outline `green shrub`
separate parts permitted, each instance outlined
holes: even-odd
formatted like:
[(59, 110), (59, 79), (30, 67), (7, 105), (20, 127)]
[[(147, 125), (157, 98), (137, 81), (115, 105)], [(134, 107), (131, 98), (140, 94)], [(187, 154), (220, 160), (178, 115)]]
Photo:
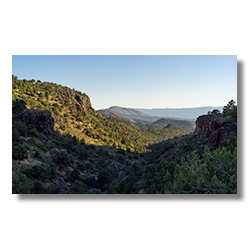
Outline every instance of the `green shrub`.
[(203, 164), (201, 164), (198, 154), (193, 153), (192, 157), (188, 156), (186, 161), (183, 157), (180, 164), (176, 166), (174, 174), (173, 189), (172, 187), (171, 193), (181, 193), (186, 194), (190, 193), (209, 194), (214, 194), (218, 193), (229, 194), (229, 193), (236, 194), (237, 192), (237, 147), (233, 146), (229, 148), (224, 147), (217, 149), (211, 153), (208, 146), (205, 146)]
[(84, 171), (86, 169), (86, 165), (83, 161), (79, 163), (77, 167), (77, 169), (81, 170), (79, 171)]
[(82, 125), (81, 124), (77, 124), (76, 128), (79, 130), (82, 130)]
[(87, 190), (87, 185), (82, 182), (78, 180), (75, 180), (74, 182), (68, 191), (67, 194), (85, 194)]
[(62, 151), (58, 152), (56, 152), (53, 158), (53, 160), (56, 164), (61, 165), (69, 165), (70, 163), (70, 159), (67, 153), (66, 153)]
[(38, 158), (36, 159), (42, 160), (43, 158), (43, 157), (38, 150), (35, 150), (35, 154), (34, 152), (33, 157)]
[(48, 180), (48, 170), (42, 166), (40, 165), (36, 165), (31, 168), (27, 168), (24, 173), (30, 178), (33, 179), (38, 179), (44, 182)]
[(131, 173), (130, 175), (119, 183), (117, 190), (118, 193), (123, 194), (134, 194), (138, 193), (139, 190), (138, 183), (137, 179), (134, 173)]
[(21, 141), (20, 136), (20, 134), (18, 130), (17, 129), (13, 129), (12, 132), (12, 140), (13, 144), (15, 142), (20, 142)]
[(88, 150), (86, 150), (84, 146), (81, 146), (81, 147), (78, 152), (79, 156), (78, 154), (78, 157), (80, 160), (87, 159), (89, 158), (90, 154)]
[(97, 182), (99, 187), (101, 187), (105, 184), (110, 184), (112, 182), (113, 178), (112, 174), (107, 170), (105, 169), (103, 169), (99, 172), (98, 176), (98, 180)]
[(26, 137), (28, 132), (28, 129), (25, 123), (24, 123), (19, 120), (17, 122), (16, 120), (13, 124), (13, 129), (17, 129), (19, 131), (20, 135)]
[(97, 188), (98, 186), (97, 187), (97, 182), (93, 176), (91, 176), (87, 177), (85, 180), (84, 178), (84, 183), (89, 187)]
[(35, 145), (42, 150), (46, 152), (48, 147), (48, 143), (42, 144), (44, 143), (36, 142)]
[(45, 189), (42, 183), (40, 182), (42, 181), (35, 181), (34, 183), (33, 192), (36, 194), (44, 194), (44, 191)]
[(12, 170), (12, 194), (30, 194), (32, 189), (32, 184), (24, 174), (21, 174), (19, 170)]
[(72, 175), (72, 171), (69, 169), (68, 168), (65, 172), (65, 176), (67, 177), (67, 182), (70, 182), (70, 184), (73, 180)]
[(23, 145), (19, 144), (15, 144), (17, 145), (13, 145), (12, 148), (12, 158), (15, 160), (22, 160), (28, 158), (28, 152)]
[(86, 168), (89, 170), (91, 170), (95, 168), (95, 165), (91, 162), (87, 162), (86, 164)]
[(63, 123), (61, 124), (60, 125), (60, 129), (64, 131), (66, 130), (68, 126), (64, 123)]
[(52, 164), (46, 169), (47, 175), (49, 180), (53, 180), (57, 177), (57, 173), (56, 166), (53, 164)]
[(35, 129), (31, 127), (28, 127), (28, 132), (29, 136), (39, 137), (40, 133)]
[(26, 108), (26, 102), (22, 100), (15, 100), (13, 101), (12, 102), (12, 110), (14, 113), (19, 112), (23, 112)]

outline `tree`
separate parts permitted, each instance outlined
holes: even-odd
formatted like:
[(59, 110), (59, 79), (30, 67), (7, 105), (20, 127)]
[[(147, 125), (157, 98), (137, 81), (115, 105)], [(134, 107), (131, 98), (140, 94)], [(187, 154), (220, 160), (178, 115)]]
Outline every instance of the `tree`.
[(104, 185), (105, 184), (110, 184), (112, 182), (113, 178), (112, 174), (107, 170), (105, 169), (103, 169), (99, 172), (98, 177), (98, 186), (100, 186), (100, 187)]
[(17, 113), (22, 112), (26, 109), (26, 102), (23, 100), (15, 100), (13, 101), (12, 102), (12, 110), (14, 113), (19, 112)]
[(233, 100), (232, 100), (226, 105), (228, 106), (224, 106), (223, 109), (223, 113), (224, 115), (228, 113), (236, 108), (236, 104), (235, 106), (236, 102)]
[(21, 136), (25, 136), (26, 137), (28, 132), (28, 128), (25, 123), (24, 123), (19, 120), (15, 122), (13, 122), (13, 130), (15, 130), (15, 129), (19, 131), (17, 132), (19, 132)]
[(35, 181), (34, 183), (33, 192), (36, 194), (43, 194), (45, 189), (42, 183), (40, 182), (42, 181)]
[(117, 190), (118, 193), (125, 194), (134, 194), (138, 193), (139, 189), (138, 186), (138, 182), (135, 174), (133, 173), (132, 173), (129, 175), (123, 180), (119, 183)]
[(68, 191), (67, 194), (85, 194), (87, 190), (87, 185), (78, 180), (75, 180), (74, 182)]
[(47, 101), (49, 100), (49, 91), (47, 89), (45, 93)]
[(28, 179), (24, 174), (21, 174), (19, 170), (12, 170), (12, 194), (29, 194), (31, 193), (32, 185)]
[(19, 144), (15, 145), (13, 145), (12, 148), (12, 158), (15, 160), (22, 160), (28, 158), (28, 153), (26, 149), (25, 149), (23, 145)]
[(215, 109), (211, 112), (210, 113), (211, 115), (215, 117), (217, 117), (221, 115), (220, 111), (217, 109)]
[(171, 193), (178, 194), (195, 194), (207, 194), (222, 193), (226, 194), (230, 193), (237, 194), (237, 147), (232, 148), (228, 149), (224, 147), (218, 149), (211, 153), (208, 146), (205, 146), (205, 150), (203, 156), (203, 164), (201, 161), (198, 154), (194, 152), (192, 157), (182, 158), (181, 164), (177, 164), (175, 168), (173, 185)]

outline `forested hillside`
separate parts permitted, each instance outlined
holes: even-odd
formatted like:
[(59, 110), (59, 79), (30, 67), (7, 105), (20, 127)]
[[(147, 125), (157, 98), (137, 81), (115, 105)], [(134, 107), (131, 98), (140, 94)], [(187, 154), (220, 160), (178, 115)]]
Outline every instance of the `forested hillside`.
[[(54, 83), (31, 80), (19, 80), (16, 76), (12, 76), (12, 129), (13, 193), (87, 193), (91, 194), (100, 193), (125, 193), (129, 194), (144, 193), (233, 193), (237, 192), (237, 146), (236, 133), (233, 134), (233, 139), (222, 147), (211, 152), (209, 148), (209, 135), (205, 133), (192, 134), (190, 129), (185, 129), (170, 123), (164, 127), (157, 125), (151, 128), (111, 115), (103, 115), (93, 109), (89, 97), (83, 93)], [(230, 122), (236, 123), (235, 118), (235, 105), (231, 103), (222, 115), (216, 111), (208, 116), (212, 119), (219, 119), (221, 123)], [(230, 160), (230, 166), (221, 163), (222, 159)], [(209, 189), (205, 189), (212, 180), (215, 185)], [(210, 166), (217, 163), (218, 167)], [(192, 188), (196, 185), (202, 188)], [(212, 163), (206, 162), (213, 159)], [(189, 182), (193, 178), (194, 183)]]

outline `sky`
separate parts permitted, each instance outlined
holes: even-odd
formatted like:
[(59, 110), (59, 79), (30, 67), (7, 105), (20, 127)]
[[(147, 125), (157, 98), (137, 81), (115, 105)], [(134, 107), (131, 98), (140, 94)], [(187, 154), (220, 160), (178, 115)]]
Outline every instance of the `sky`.
[(12, 74), (17, 76), (20, 79), (32, 79), (55, 83), (75, 89), (87, 94), (90, 98), (92, 105), (96, 110), (107, 108), (111, 106), (118, 106), (130, 108), (183, 108), (213, 106), (224, 106), (231, 100), (237, 101), (237, 55), (209, 56), (192, 56), (142, 55), (114, 55), (110, 56), (72, 55), (12, 55)]

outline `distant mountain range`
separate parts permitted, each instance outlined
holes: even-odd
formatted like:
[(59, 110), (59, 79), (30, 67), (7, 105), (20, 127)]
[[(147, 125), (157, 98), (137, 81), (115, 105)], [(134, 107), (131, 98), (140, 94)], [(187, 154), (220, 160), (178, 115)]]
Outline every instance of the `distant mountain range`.
[(103, 113), (101, 114), (111, 115), (128, 119), (132, 127), (134, 122), (142, 124), (134, 124), (134, 127), (135, 125), (137, 129), (156, 129), (163, 128), (170, 124), (172, 124), (178, 126), (182, 128), (194, 129), (195, 126), (194, 121), (187, 120), (183, 119), (182, 120), (178, 119), (174, 119), (164, 118), (157, 116), (151, 116), (135, 109), (125, 108), (117, 106), (113, 106), (107, 109), (98, 110), (98, 112)]
[(196, 119), (198, 116), (206, 114), (209, 111), (213, 111), (211, 110), (218, 109), (220, 110), (224, 107), (220, 106), (217, 106), (219, 107), (207, 107), (187, 108), (181, 108), (171, 109), (173, 108), (157, 109), (159, 108), (152, 109), (136, 108), (135, 110), (142, 112), (145, 114), (152, 116), (156, 116), (160, 117), (171, 118), (187, 119), (196, 120)]
[(99, 110), (97, 111), (103, 114), (108, 114), (117, 116), (121, 116), (127, 119), (131, 120), (135, 122), (146, 123), (151, 123), (156, 121), (160, 119), (162, 117), (155, 117), (144, 113), (135, 109), (125, 108), (117, 106), (112, 106), (111, 108)]

